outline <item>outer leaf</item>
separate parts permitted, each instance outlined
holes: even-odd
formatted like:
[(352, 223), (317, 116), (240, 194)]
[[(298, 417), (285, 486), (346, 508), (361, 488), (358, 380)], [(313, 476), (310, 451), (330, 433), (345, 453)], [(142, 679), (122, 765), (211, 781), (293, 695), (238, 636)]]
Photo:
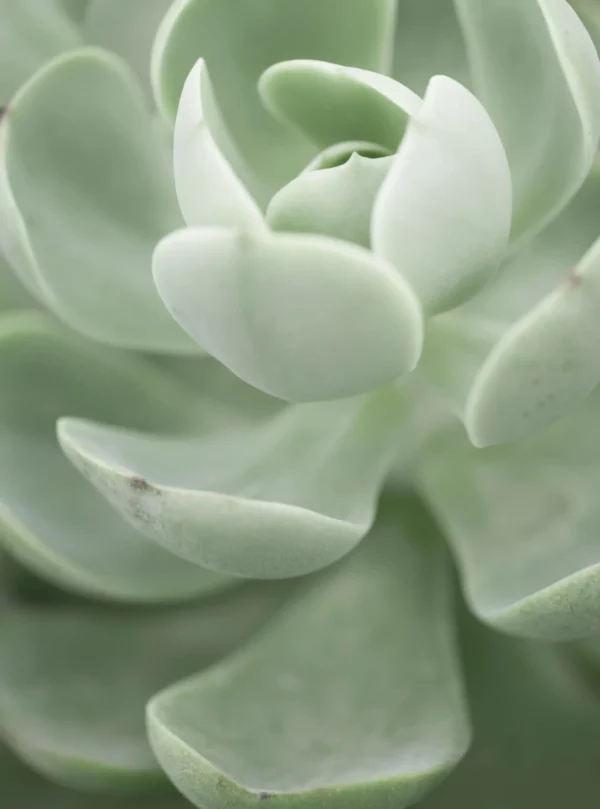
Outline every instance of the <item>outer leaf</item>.
[(598, 311), (600, 304), (600, 240), (559, 287), (509, 329), (487, 358), (470, 393), (466, 415), (466, 422), (471, 440), (478, 447), (517, 439), (532, 432), (532, 422), (536, 429), (543, 429), (581, 402), (600, 383), (600, 363), (597, 350), (600, 334)]
[(180, 223), (171, 180), (141, 96), (130, 74), (117, 59), (101, 51), (87, 50), (63, 56), (45, 68), (19, 92), (2, 124), (2, 168), (0, 172), (0, 245), (25, 284), (70, 325), (98, 340), (131, 348), (168, 351), (193, 351), (193, 346), (168, 316), (157, 295), (151, 279), (151, 253), (158, 239)]
[(468, 674), (474, 712), (475, 742), (464, 762), (430, 799), (421, 804), (422, 809), (481, 809), (483, 795), (486, 809), (531, 809), (535, 807), (562, 809), (575, 801), (578, 806), (595, 806), (598, 794), (598, 770), (597, 753), (600, 740), (600, 715), (597, 694), (587, 687), (578, 668), (573, 646), (566, 646), (518, 642), (490, 633), (486, 636), (474, 630), (467, 637), (467, 648), (471, 648)]
[(398, 148), (409, 116), (418, 114), (423, 101), (406, 87), (379, 73), (351, 67), (312, 60), (293, 60), (270, 66), (261, 77), (259, 87), (263, 101), (274, 115), (290, 123), (322, 149), (347, 141), (364, 141), (381, 145), (393, 152)]
[(459, 84), (445, 77), (434, 77), (429, 84), (422, 107), (410, 123), (395, 160), (376, 198), (372, 219), (372, 243), (374, 251), (394, 264), (415, 289), (427, 310), (437, 312), (454, 307), (470, 297), (490, 278), (508, 243), (512, 208), (510, 172), (502, 144), (486, 111), (472, 94)]
[(153, 40), (160, 23), (172, 4), (173, 0), (85, 0), (87, 7), (85, 11), (85, 18), (81, 20), (83, 33), (86, 42), (108, 49), (127, 61), (145, 87), (150, 91), (150, 56)]
[(272, 64), (289, 59), (318, 59), (375, 70), (386, 69), (390, 54), (389, 36), (394, 13), (394, 0), (302, 0), (264, 0), (259, 4), (242, 0), (178, 0), (163, 22), (156, 39), (153, 57), (153, 82), (158, 106), (168, 118), (174, 118), (185, 78), (199, 57), (204, 58), (209, 66), (225, 119), (238, 140), (241, 152), (247, 164), (255, 170), (259, 178), (251, 190), (262, 203), (266, 202), (275, 190), (293, 177), (310, 158), (311, 150), (306, 142), (276, 122), (261, 106), (256, 87), (260, 74)]
[(541, 435), (513, 445), (476, 451), (461, 436), (454, 435), (438, 440), (423, 458), (419, 475), (423, 490), (456, 551), (468, 601), (479, 618), (507, 633), (546, 640), (561, 640), (592, 635), (600, 630), (600, 551), (597, 540), (600, 513), (597, 492), (600, 475), (600, 449), (596, 425), (599, 399), (594, 395), (582, 408)]
[(460, 682), (455, 658), (446, 559), (428, 520), (414, 503), (408, 501), (385, 507), (377, 527), (356, 556), (308, 587), (252, 642), (236, 656), (203, 675), (173, 686), (150, 702), (148, 713), (150, 740), (162, 766), (186, 796), (204, 809), (256, 806), (267, 797), (286, 809), (321, 805), (336, 809), (403, 807), (421, 798), (461, 758), (468, 740)]
[(0, 541), (10, 553), (42, 575), (70, 589), (113, 599), (153, 601), (186, 597), (225, 586), (227, 580), (184, 563), (160, 549), (115, 516), (98, 495), (80, 479), (61, 454), (55, 438), (55, 420), (68, 412), (156, 431), (191, 421), (174, 383), (144, 362), (73, 340), (35, 316), (4, 318), (0, 335), (0, 457)]
[(275, 396), (292, 401), (313, 401), (340, 398), (372, 390), (415, 368), (422, 344), (422, 318), (419, 305), (411, 290), (389, 265), (361, 248), (321, 236), (259, 233), (205, 228), (176, 232), (162, 241), (155, 252), (154, 271), (159, 292), (170, 312), (203, 348), (243, 380)]
[(45, 63), (65, 50), (78, 47), (82, 44), (79, 31), (65, 12), (63, 0), (6, 0), (0, 0), (0, 17), (2, 24), (0, 31), (0, 106), (6, 105), (10, 100), (17, 89), (38, 69)]
[[(198, 225), (261, 228), (265, 226), (261, 212), (235, 172), (235, 167), (244, 170), (242, 162), (222, 120), (204, 61), (199, 59), (186, 80), (180, 100), (174, 132), (174, 170), (178, 199), (184, 218), (188, 225)], [(224, 152), (217, 144), (225, 145)]]
[(371, 211), (375, 197), (390, 167), (392, 157), (373, 159), (361, 156), (358, 152), (353, 152), (348, 161), (343, 165), (323, 170), (306, 171), (275, 195), (267, 209), (267, 221), (272, 228), (283, 231), (311, 233), (326, 235), (366, 247), (370, 246), (370, 233)]
[(397, 6), (395, 43), (392, 76), (419, 94), (424, 93), (432, 75), (446, 75), (468, 86), (470, 79), (462, 34), (457, 19), (453, 2), (446, 0), (401, 0)]
[(2, 749), (0, 753), (0, 780), (2, 784), (2, 795), (8, 807), (23, 809), (189, 809), (189, 803), (173, 790), (166, 788), (157, 788), (137, 798), (129, 794), (124, 796), (112, 795), (96, 795), (61, 788), (34, 774), (32, 770), (19, 762), (7, 751)]
[(52, 779), (74, 787), (89, 789), (138, 789), (159, 786), (165, 778), (148, 746), (144, 724), (144, 703), (159, 689), (210, 665), (243, 643), (280, 603), (284, 595), (283, 589), (263, 586), (239, 588), (231, 595), (181, 610), (142, 613), (83, 609), (76, 613), (54, 609), (13, 610), (4, 615), (0, 630), (0, 726), (7, 741), (34, 767)]
[(557, 214), (573, 196), (585, 179), (596, 153), (600, 131), (600, 62), (588, 33), (566, 0), (455, 0), (468, 45), (475, 89), (489, 111), (499, 131), (508, 155), (514, 187), (515, 205), (512, 239), (516, 240), (539, 229)]
[(284, 410), (268, 422), (202, 433), (178, 439), (164, 439), (67, 419), (59, 425), (59, 437), (65, 453), (98, 490), (136, 527), (174, 553), (213, 570), (250, 578), (281, 578), (304, 574), (333, 563), (353, 549), (368, 529), (374, 517), (379, 489), (393, 462), (401, 429), (398, 417), (402, 402), (395, 390), (386, 389), (367, 397), (327, 404), (298, 406)]
[(600, 175), (595, 168), (580, 193), (556, 221), (509, 261), (497, 278), (475, 299), (463, 309), (437, 319), (430, 324), (422, 366), (451, 399), (474, 444), (482, 446), (514, 440), (544, 428), (579, 404), (600, 381), (599, 365), (595, 353), (596, 310), (595, 305), (599, 257), (597, 212), (600, 201)]

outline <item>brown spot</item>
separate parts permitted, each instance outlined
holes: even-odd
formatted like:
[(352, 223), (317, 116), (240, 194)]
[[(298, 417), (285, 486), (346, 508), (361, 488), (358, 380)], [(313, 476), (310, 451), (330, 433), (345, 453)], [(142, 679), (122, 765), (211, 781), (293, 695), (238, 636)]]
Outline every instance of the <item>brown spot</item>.
[(148, 482), (148, 480), (139, 476), (135, 476), (130, 478), (129, 482), (132, 489), (138, 492), (151, 492), (156, 494), (160, 492), (158, 489)]
[(573, 287), (578, 287), (582, 283), (583, 279), (582, 275), (577, 269), (573, 269), (569, 274), (567, 278), (567, 282), (568, 286)]
[(8, 110), (9, 109), (5, 106), (0, 106), (0, 120), (7, 114)]
[(260, 800), (265, 800), (269, 799), (273, 797), (273, 794), (265, 791), (263, 791), (258, 793), (258, 796)]

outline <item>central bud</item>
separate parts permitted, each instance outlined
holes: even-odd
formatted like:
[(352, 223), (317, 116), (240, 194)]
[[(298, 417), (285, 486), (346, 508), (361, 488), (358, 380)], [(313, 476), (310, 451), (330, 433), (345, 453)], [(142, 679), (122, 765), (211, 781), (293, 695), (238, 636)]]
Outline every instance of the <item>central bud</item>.
[(363, 141), (352, 141), (334, 145), (320, 153), (301, 174), (277, 193), (271, 201), (267, 213), (268, 223), (274, 230), (319, 234), (340, 239), (366, 247), (370, 246), (371, 212), (376, 195), (389, 169), (392, 158), (388, 150), (381, 146)]

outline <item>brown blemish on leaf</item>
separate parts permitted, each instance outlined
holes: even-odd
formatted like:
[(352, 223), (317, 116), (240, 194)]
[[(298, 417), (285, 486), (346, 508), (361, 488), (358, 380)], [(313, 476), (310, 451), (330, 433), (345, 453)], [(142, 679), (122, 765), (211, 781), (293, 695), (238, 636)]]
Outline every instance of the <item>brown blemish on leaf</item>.
[(269, 799), (273, 797), (273, 794), (265, 791), (263, 791), (258, 793), (258, 796), (260, 800), (265, 800)]
[(160, 492), (156, 487), (149, 483), (147, 479), (139, 476), (134, 476), (129, 479), (130, 486), (134, 491), (139, 492), (143, 492), (156, 494), (160, 494)]
[(581, 274), (577, 269), (572, 269), (567, 278), (567, 285), (570, 287), (577, 287), (581, 285), (583, 278)]

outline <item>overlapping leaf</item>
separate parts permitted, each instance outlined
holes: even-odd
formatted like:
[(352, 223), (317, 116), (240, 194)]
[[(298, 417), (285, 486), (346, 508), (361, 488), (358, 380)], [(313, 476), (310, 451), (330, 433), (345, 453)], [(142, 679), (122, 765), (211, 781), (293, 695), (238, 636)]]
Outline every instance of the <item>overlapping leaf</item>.
[(339, 403), (297, 406), (285, 409), (267, 421), (217, 430), (199, 427), (196, 433), (171, 440), (67, 418), (60, 423), (59, 436), (65, 454), (132, 525), (176, 554), (212, 570), (250, 578), (278, 578), (305, 574), (334, 562), (352, 550), (373, 522), (379, 489), (393, 462), (402, 426), (398, 416), (404, 403), (393, 389)]
[(467, 89), (447, 77), (434, 77), (429, 84), (422, 106), (409, 125), (392, 166), (376, 198), (372, 218), (372, 245), (375, 253), (388, 259), (413, 286), (427, 311), (433, 313), (452, 308), (470, 297), (491, 277), (506, 249), (511, 225), (512, 203), (512, 188), (509, 169), (503, 145), (485, 109)]
[(309, 585), (258, 636), (232, 658), (203, 675), (174, 686), (151, 700), (148, 715), (151, 742), (162, 766), (186, 796), (202, 809), (256, 806), (268, 797), (281, 806), (297, 809), (319, 805), (349, 809), (409, 806), (424, 795), (451, 769), (463, 753), (469, 738), (455, 653), (447, 559), (425, 514), (408, 498), (385, 507), (372, 535), (352, 558)]
[(199, 60), (186, 79), (179, 102), (174, 134), (174, 171), (178, 200), (186, 223), (191, 226), (222, 226), (256, 228), (261, 229), (264, 225), (262, 214), (244, 184), (244, 180), (252, 179), (245, 176), (245, 166), (227, 129), (218, 106), (204, 60)]
[(470, 78), (462, 33), (459, 26), (453, 3), (446, 0), (401, 0), (397, 3), (396, 20), (396, 34), (394, 46), (392, 76), (419, 94), (424, 93), (432, 75), (445, 75), (458, 81), (465, 86), (470, 86)]
[(263, 205), (275, 190), (293, 177), (311, 157), (311, 148), (307, 142), (275, 121), (262, 107), (257, 90), (258, 77), (270, 65), (288, 59), (317, 59), (374, 70), (386, 69), (391, 56), (391, 27), (395, 3), (390, 0), (305, 0), (300, 4), (292, 0), (269, 0), (261, 6), (260, 14), (251, 4), (230, 0), (179, 0), (172, 8), (159, 30), (153, 54), (153, 79), (158, 106), (168, 118), (174, 118), (182, 88), (186, 78), (198, 58), (204, 58), (208, 64), (225, 120), (234, 134), (247, 167), (255, 174), (251, 191)]
[(94, 595), (127, 600), (150, 601), (187, 597), (224, 586), (228, 581), (212, 573), (189, 565), (159, 548), (121, 520), (77, 474), (61, 454), (55, 435), (55, 420), (70, 413), (148, 429), (171, 430), (190, 422), (193, 402), (177, 391), (176, 383), (142, 361), (75, 340), (35, 315), (14, 315), (3, 318), (0, 336), (0, 454), (3, 460), (0, 469), (0, 539), (5, 548), (36, 571), (66, 587)]
[(480, 446), (512, 441), (545, 428), (578, 405), (600, 382), (600, 367), (596, 350), (598, 279), (599, 274), (597, 206), (600, 202), (600, 174), (595, 166), (581, 192), (560, 217), (506, 265), (497, 279), (466, 307), (436, 320), (429, 326), (423, 366), (463, 419), (472, 442)]
[(240, 645), (286, 597), (283, 587), (258, 585), (238, 588), (232, 593), (181, 609), (128, 611), (80, 605), (78, 613), (70, 609), (14, 606), (5, 611), (0, 629), (0, 735), (36, 769), (60, 783), (83, 789), (128, 791), (160, 787), (165, 779), (148, 746), (144, 723), (145, 703), (155, 692), (184, 676), (199, 672)]
[(563, 208), (581, 186), (596, 154), (600, 132), (600, 63), (589, 34), (566, 0), (454, 0), (463, 27), (470, 58), (474, 88), (490, 113), (502, 137), (511, 168), (515, 199), (512, 239), (517, 241), (541, 228)]
[(81, 45), (80, 33), (73, 19), (67, 16), (63, 0), (18, 0), (0, 0), (0, 18), (2, 22), (0, 33), (0, 106), (7, 105), (14, 93), (32, 74), (46, 63), (64, 51)]
[(151, 278), (151, 253), (157, 241), (181, 222), (163, 149), (137, 85), (124, 65), (105, 51), (83, 50), (62, 56), (42, 70), (19, 92), (2, 120), (2, 161), (0, 171), (0, 246), (25, 285), (73, 327), (98, 340), (123, 347), (162, 351), (193, 351), (193, 346), (161, 305)]
[(363, 248), (323, 236), (207, 228), (196, 228), (174, 233), (158, 244), (154, 259), (154, 273), (159, 292), (172, 315), (206, 351), (247, 382), (268, 393), (290, 401), (321, 401), (356, 395), (384, 385), (415, 367), (421, 351), (423, 328), (420, 305), (412, 291), (390, 264)]
[(436, 441), (421, 460), (420, 477), (423, 489), (457, 556), (467, 598), (476, 615), (504, 632), (547, 640), (561, 640), (592, 635), (600, 631), (600, 546), (598, 542), (600, 519), (597, 491), (600, 478), (600, 433), (598, 429), (598, 395), (594, 395), (580, 408), (541, 435), (510, 445), (475, 451), (461, 433), (452, 434)]

